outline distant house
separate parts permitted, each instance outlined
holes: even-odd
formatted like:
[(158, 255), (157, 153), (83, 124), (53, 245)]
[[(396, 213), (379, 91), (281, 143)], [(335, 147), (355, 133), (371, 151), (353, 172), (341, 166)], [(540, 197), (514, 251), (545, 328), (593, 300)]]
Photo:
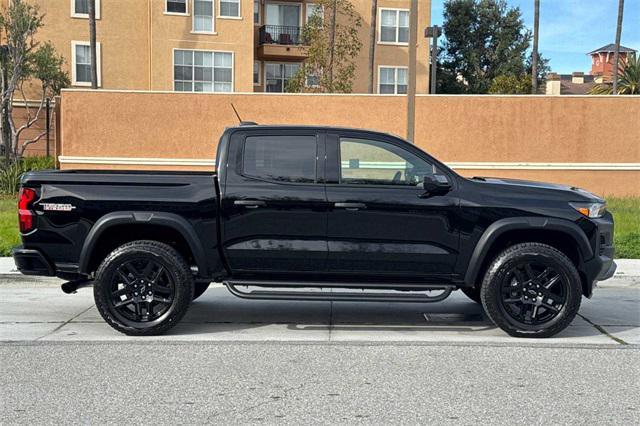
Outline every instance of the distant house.
[[(596, 84), (607, 83), (611, 82), (613, 73), (614, 66), (615, 44), (612, 43), (588, 53), (592, 59), (591, 71), (588, 75), (583, 72), (574, 72), (571, 74), (565, 74), (549, 73), (546, 77), (546, 95), (576, 95), (587, 94)], [(636, 54), (636, 50), (624, 46), (620, 46), (620, 50), (619, 59), (621, 64), (625, 64), (630, 56)]]

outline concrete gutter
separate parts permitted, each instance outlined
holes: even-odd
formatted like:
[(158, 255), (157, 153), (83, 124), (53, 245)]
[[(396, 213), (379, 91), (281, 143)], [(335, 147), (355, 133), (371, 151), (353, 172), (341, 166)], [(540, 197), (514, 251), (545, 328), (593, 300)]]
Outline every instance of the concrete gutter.
[[(608, 280), (598, 285), (607, 285), (614, 284), (617, 278), (638, 278), (640, 281), (640, 259), (617, 259), (616, 262), (618, 266), (615, 274), (612, 280)], [(16, 268), (12, 257), (0, 257), (0, 278), (7, 278), (14, 277), (22, 275), (16, 270)]]

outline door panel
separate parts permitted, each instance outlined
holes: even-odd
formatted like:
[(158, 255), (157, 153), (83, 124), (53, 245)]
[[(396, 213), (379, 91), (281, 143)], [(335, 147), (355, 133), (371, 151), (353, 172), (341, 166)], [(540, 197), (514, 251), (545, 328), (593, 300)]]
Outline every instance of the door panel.
[[(456, 219), (458, 208), (458, 201), (454, 192), (424, 198), (424, 191), (419, 184), (424, 174), (438, 172), (435, 168), (423, 159), (383, 140), (368, 142), (344, 136), (340, 142), (337, 137), (327, 137), (328, 162), (336, 161), (338, 171), (337, 182), (330, 182), (327, 186), (327, 200), (330, 206), (327, 234), (329, 250), (328, 269), (334, 273), (356, 273), (363, 277), (397, 279), (447, 279), (452, 274), (458, 251), (459, 235)], [(327, 170), (332, 170), (328, 163)]]
[(318, 138), (314, 133), (274, 136), (268, 135), (243, 137), (237, 136), (232, 140), (229, 167), (236, 167), (236, 173), (227, 173), (223, 199), (223, 245), (230, 267), (234, 272), (266, 272), (290, 274), (300, 272), (325, 271), (327, 250), (326, 235), (327, 205), (324, 185), (320, 183), (322, 170), (317, 168), (317, 161), (319, 145)]

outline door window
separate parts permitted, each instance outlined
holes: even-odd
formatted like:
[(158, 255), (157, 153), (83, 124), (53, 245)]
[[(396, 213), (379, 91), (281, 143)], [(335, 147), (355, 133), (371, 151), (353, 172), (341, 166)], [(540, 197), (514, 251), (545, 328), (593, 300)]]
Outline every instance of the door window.
[(243, 173), (247, 176), (282, 182), (303, 183), (312, 183), (316, 181), (316, 136), (257, 136), (255, 137), (247, 137), (244, 145), (243, 164)]
[(407, 151), (395, 145), (379, 141), (361, 139), (341, 138), (340, 143), (340, 171), (341, 183), (346, 184), (405, 186), (418, 186), (422, 184), (425, 175), (441, 174), (435, 166)]

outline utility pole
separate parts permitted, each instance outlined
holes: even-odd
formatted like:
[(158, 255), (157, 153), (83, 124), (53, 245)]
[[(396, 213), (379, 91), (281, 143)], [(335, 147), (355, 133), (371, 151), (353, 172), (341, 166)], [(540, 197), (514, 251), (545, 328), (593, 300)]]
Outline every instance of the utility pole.
[(95, 0), (88, 0), (89, 28), (90, 36), (90, 40), (91, 82), (91, 89), (98, 89), (97, 66), (97, 59), (96, 36), (96, 19)]
[(376, 45), (377, 23), (377, 0), (371, 0), (371, 26), (370, 30), (369, 51), (369, 55), (368, 62), (369, 60), (368, 81), (368, 93), (374, 93), (374, 85), (375, 63), (375, 49)]
[(619, 60), (620, 45), (621, 41), (621, 37), (623, 18), (624, 4), (624, 0), (619, 0), (618, 7), (618, 13), (616, 33), (615, 48), (614, 60), (613, 69), (613, 80), (612, 95), (618, 95), (618, 82)]
[(409, 58), (408, 81), (407, 112), (407, 139), (409, 142), (414, 143), (415, 126), (415, 109), (416, 87), (417, 50), (417, 38), (418, 16), (418, 0), (411, 0), (409, 31)]
[(537, 94), (538, 86), (538, 51), (539, 29), (539, 14), (540, 0), (534, 0), (534, 28), (533, 41), (532, 64), (532, 73), (531, 77), (532, 87), (532, 94)]
[(425, 38), (432, 38), (431, 58), (430, 75), (430, 94), (436, 94), (437, 70), (437, 63), (438, 49), (437, 40), (441, 33), (441, 28), (437, 26), (427, 27), (425, 30)]

